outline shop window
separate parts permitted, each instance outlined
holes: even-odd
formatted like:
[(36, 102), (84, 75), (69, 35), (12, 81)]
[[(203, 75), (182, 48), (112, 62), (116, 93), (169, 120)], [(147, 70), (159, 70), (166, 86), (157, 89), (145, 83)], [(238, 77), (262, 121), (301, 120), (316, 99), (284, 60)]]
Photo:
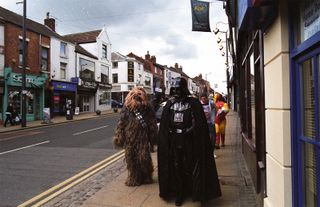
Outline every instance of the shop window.
[(295, 1), (295, 3), (291, 5), (290, 10), (292, 12), (291, 16), (292, 16), (294, 22), (295, 38), (295, 46), (299, 45), (300, 44), (308, 39), (320, 31), (320, 21), (319, 17), (320, 13), (320, 0), (307, 0), (305, 1)]
[[(23, 42), (21, 39), (19, 42), (19, 65), (22, 66), (23, 64)], [(26, 66), (28, 66), (28, 57), (27, 59), (28, 55), (28, 41), (26, 41), (25, 44), (26, 44), (25, 47), (25, 57), (26, 55), (25, 62), (26, 60), (25, 65)]]
[(102, 105), (107, 104), (105, 105), (110, 105), (110, 92), (103, 90), (99, 92), (99, 105)]
[(315, 89), (313, 73), (312, 59), (309, 59), (302, 64), (301, 67), (302, 83), (303, 83), (302, 87), (303, 93), (303, 132), (304, 136), (313, 139), (315, 139), (316, 134), (315, 123), (315, 96), (314, 91)]
[[(20, 107), (21, 109), (21, 104), (20, 106), (21, 100), (20, 93), (20, 89), (18, 89), (12, 88), (14, 89), (9, 89), (8, 94), (8, 103), (12, 103), (16, 114), (21, 114)], [(34, 105), (35, 103), (34, 92), (33, 90), (29, 90), (26, 95), (26, 109), (27, 114), (34, 114)]]
[(304, 192), (304, 202), (303, 206), (317, 206), (317, 186), (316, 167), (317, 160), (316, 157), (316, 150), (314, 145), (307, 143), (303, 143), (302, 148), (303, 153), (302, 154), (303, 159), (302, 163), (303, 175), (303, 188), (300, 192)]
[(67, 64), (65, 63), (60, 63), (60, 78), (62, 79), (66, 79), (66, 72)]
[(49, 53), (48, 55), (49, 51), (48, 48), (42, 47), (41, 50), (41, 70), (44, 71), (48, 71), (48, 59)]

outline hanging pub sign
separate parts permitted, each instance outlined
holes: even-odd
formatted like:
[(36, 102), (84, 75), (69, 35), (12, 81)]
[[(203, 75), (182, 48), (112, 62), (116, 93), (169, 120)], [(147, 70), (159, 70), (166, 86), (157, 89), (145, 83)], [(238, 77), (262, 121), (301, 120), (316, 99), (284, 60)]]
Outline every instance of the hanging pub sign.
[(210, 28), (209, 17), (209, 2), (205, 2), (196, 0), (191, 0), (192, 19), (192, 31), (198, 31), (207, 32), (211, 32)]

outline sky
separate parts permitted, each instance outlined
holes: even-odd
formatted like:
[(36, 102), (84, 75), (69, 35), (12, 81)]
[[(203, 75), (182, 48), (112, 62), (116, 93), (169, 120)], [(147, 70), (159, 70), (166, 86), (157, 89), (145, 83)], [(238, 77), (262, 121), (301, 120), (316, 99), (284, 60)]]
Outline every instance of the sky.
[[(158, 64), (172, 66), (176, 63), (182, 66), (183, 70), (188, 76), (192, 78), (200, 74), (211, 83), (211, 88), (216, 89), (222, 92), (226, 92), (226, 57), (221, 55), (222, 53), (217, 42), (218, 36), (225, 42), (225, 34), (216, 35), (212, 32), (196, 32), (192, 31), (192, 21), (190, 0), (90, 0), (27, 0), (27, 17), (42, 24), (47, 12), (50, 12), (50, 17), (56, 18), (56, 32), (62, 35), (73, 33), (82, 32), (106, 28), (112, 45), (111, 51), (120, 53), (126, 55), (131, 52), (142, 57), (149, 51), (149, 55), (155, 55)], [(217, 27), (222, 31), (227, 31), (227, 18), (221, 1), (214, 0), (210, 0), (210, 21), (211, 31)], [(22, 15), (23, 13), (23, 4), (15, 4), (22, 0), (0, 0), (0, 6)], [(215, 87), (217, 83), (218, 88)]]

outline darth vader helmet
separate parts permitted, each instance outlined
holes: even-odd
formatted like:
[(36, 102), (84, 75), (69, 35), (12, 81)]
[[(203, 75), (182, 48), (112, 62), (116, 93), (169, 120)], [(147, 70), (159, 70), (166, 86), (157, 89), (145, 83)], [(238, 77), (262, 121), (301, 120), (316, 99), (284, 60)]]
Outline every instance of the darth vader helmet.
[(190, 92), (189, 92), (187, 83), (186, 79), (179, 77), (173, 79), (172, 86), (170, 89), (170, 95), (173, 96), (178, 97), (182, 97), (190, 95)]

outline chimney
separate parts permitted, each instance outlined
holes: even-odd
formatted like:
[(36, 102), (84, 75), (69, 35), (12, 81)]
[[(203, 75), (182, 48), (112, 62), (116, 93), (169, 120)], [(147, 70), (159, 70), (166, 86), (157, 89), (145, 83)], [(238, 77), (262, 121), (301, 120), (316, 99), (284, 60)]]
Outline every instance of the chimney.
[(56, 19), (52, 18), (49, 17), (50, 13), (48, 11), (46, 14), (46, 19), (44, 19), (44, 24), (50, 28), (51, 30), (55, 32), (55, 20)]
[(148, 60), (150, 60), (150, 55), (148, 50), (146, 56), (145, 54), (145, 59)]
[(156, 63), (156, 57), (155, 56), (151, 56), (151, 61), (152, 63)]
[(177, 69), (178, 69), (178, 63), (175, 63), (174, 68)]

